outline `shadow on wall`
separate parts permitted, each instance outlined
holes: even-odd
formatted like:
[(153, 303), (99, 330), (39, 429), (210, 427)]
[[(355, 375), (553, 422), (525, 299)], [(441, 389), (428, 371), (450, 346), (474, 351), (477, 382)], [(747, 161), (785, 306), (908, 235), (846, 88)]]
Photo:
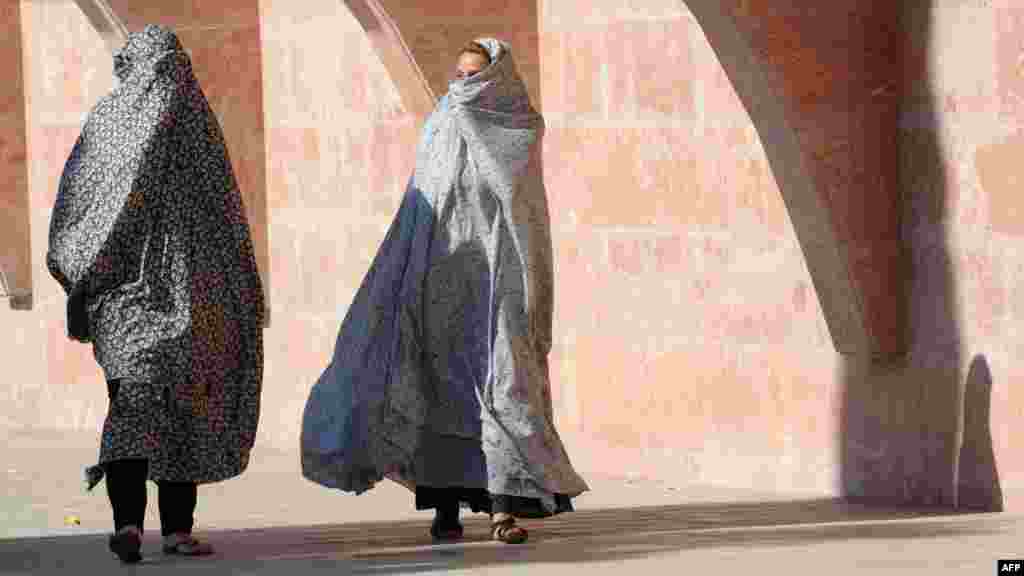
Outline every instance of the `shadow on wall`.
[(999, 512), (1003, 511), (1003, 497), (992, 442), (990, 423), (993, 378), (986, 358), (980, 355), (973, 358), (965, 384), (964, 401), (963, 435), (959, 456), (957, 482), (958, 505), (961, 509)]
[[(959, 416), (957, 387), (960, 381), (960, 329), (956, 314), (955, 282), (945, 226), (945, 167), (939, 141), (939, 118), (927, 64), (932, 22), (931, 1), (922, 10), (919, 2), (909, 2), (901, 17), (906, 51), (904, 74), (924, 81), (905, 85), (899, 117), (904, 126), (892, 126), (889, 134), (899, 142), (898, 187), (902, 194), (901, 248), (907, 274), (896, 310), (904, 316), (907, 354), (898, 358), (880, 359), (863, 356), (843, 356), (841, 443), (841, 490), (845, 496), (885, 503), (951, 506), (955, 504), (954, 475), (955, 449)], [(923, 47), (924, 58), (915, 58), (915, 47)]]
[(930, 62), (934, 0), (904, 3), (902, 18), (905, 47), (900, 125), (891, 131), (899, 143), (899, 188), (902, 194), (901, 244), (907, 271), (900, 310), (905, 316), (908, 354), (896, 360), (881, 361), (863, 357), (844, 357), (841, 438), (841, 492), (846, 497), (879, 503), (955, 507), (1001, 511), (1002, 502), (989, 429), (991, 378), (984, 357), (974, 359), (965, 396), (962, 387), (962, 331), (958, 320), (957, 289), (947, 228), (948, 192), (945, 159), (940, 140), (942, 126)]

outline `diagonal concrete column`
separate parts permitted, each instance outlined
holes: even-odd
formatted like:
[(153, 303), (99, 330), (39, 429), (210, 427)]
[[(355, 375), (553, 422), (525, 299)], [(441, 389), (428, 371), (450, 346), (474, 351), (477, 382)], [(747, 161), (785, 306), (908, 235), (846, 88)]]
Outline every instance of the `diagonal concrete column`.
[(688, 4), (700, 20), (762, 136), (821, 299), (837, 350), (847, 356), (899, 357), (907, 350), (905, 338), (898, 168), (898, 130), (900, 57), (899, 12), (893, 4), (869, 0), (846, 0), (822, 10), (815, 2), (726, 1), (688, 0)]
[(76, 0), (79, 7), (94, 28), (100, 35), (109, 49), (113, 52), (119, 48), (127, 41), (128, 29), (124, 22), (115, 12), (107, 0)]
[(419, 117), (424, 117), (430, 113), (434, 105), (438, 92), (432, 88), (400, 31), (397, 24), (385, 10), (378, 0), (344, 0), (345, 4), (366, 32), (375, 50), (391, 77), (400, 94), (405, 109)]
[[(861, 215), (843, 213), (846, 207), (837, 204), (837, 200), (852, 195), (862, 199), (862, 191), (851, 192), (852, 183), (847, 178), (860, 150), (840, 144), (850, 140), (849, 106), (837, 110), (824, 103), (813, 105), (800, 91), (810, 87), (798, 85), (807, 62), (814, 62), (821, 46), (800, 43), (800, 23), (781, 17), (777, 3), (761, 2), (766, 14), (753, 13), (750, 2), (727, 2), (688, 0), (687, 4), (701, 26), (758, 131), (802, 249), (836, 350), (843, 355), (898, 355), (902, 343), (897, 332), (890, 327), (872, 317), (875, 309), (888, 309), (886, 299), (892, 291), (877, 295), (874, 286), (893, 281), (889, 268), (877, 274), (862, 274), (856, 259), (876, 247), (853, 234), (849, 218)], [(876, 223), (885, 223), (887, 232), (897, 231), (892, 220), (899, 214), (888, 208), (876, 214)], [(846, 47), (831, 49), (841, 67)], [(899, 238), (885, 237), (878, 245), (888, 247)], [(786, 42), (779, 39), (786, 33), (799, 36)], [(893, 190), (885, 189), (873, 192), (885, 196)], [(885, 182), (885, 175), (877, 174), (879, 184)], [(826, 28), (835, 23), (821, 22)], [(858, 220), (852, 226), (864, 224)]]
[[(928, 505), (956, 505), (955, 472), (961, 423), (959, 330), (954, 302), (956, 287), (942, 227), (921, 225), (921, 205), (944, 206), (942, 186), (919, 186), (942, 162), (928, 131), (906, 131), (901, 123), (908, 107), (934, 111), (937, 95), (929, 93), (927, 67), (908, 57), (926, 54), (931, 2), (895, 3), (882, 0), (840, 0), (823, 7), (817, 2), (726, 1), (689, 0), (689, 5), (705, 27), (762, 136), (818, 290), (838, 350), (842, 355), (840, 433), (840, 490), (844, 495), (876, 502)], [(800, 164), (807, 179), (790, 179), (791, 165)], [(736, 39), (728, 40), (734, 30), (749, 49), (736, 49)], [(910, 96), (906, 77), (918, 79)], [(913, 116), (935, 123), (918, 110)], [(790, 130), (776, 129), (783, 120)], [(779, 103), (774, 114), (767, 103)], [(930, 181), (945, 182), (941, 174)]]

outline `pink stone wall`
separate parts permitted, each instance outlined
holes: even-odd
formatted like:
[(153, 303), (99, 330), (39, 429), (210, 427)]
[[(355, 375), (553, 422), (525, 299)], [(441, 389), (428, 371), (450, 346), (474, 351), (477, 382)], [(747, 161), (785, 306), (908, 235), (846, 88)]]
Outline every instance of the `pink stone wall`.
[(111, 58), (100, 37), (93, 31), (77, 6), (71, 1), (37, 2), (22, 1), (21, 6), (24, 75), (27, 115), (28, 172), (34, 308), (29, 312), (0, 310), (0, 363), (8, 373), (3, 390), (5, 409), (0, 421), (23, 426), (35, 425), (65, 429), (98, 429), (107, 406), (99, 373), (87, 347), (69, 342), (64, 335), (64, 297), (59, 285), (48, 276), (45, 261), (50, 213), (56, 194), (57, 183), (65, 161), (78, 135), (81, 121), (93, 103), (112, 87)]
[(356, 21), (339, 0), (269, 1), (261, 1), (267, 134), (268, 198), (270, 209), (271, 276), (275, 279), (272, 295), (276, 312), (273, 328), (266, 332), (266, 366), (261, 439), (283, 449), (296, 450), (301, 416), (308, 393), (332, 355), (338, 327), (396, 211), (412, 168), (418, 121), (403, 110), (396, 90)]
[(557, 249), (556, 341), (552, 364), (559, 424), (590, 452), (604, 455), (636, 473), (674, 477), (688, 482), (799, 491), (832, 492), (836, 473), (836, 356), (796, 238), (755, 129), (697, 22), (681, 2), (666, 0), (624, 3), (601, 2), (586, 11), (578, 4), (545, 0), (540, 11), (541, 95), (548, 131), (544, 160)]

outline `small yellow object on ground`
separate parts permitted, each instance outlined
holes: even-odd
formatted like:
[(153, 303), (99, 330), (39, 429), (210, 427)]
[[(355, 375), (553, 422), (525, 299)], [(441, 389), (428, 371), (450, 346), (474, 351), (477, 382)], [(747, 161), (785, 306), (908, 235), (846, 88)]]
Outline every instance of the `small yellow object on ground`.
[(81, 524), (80, 518), (75, 515), (69, 515), (64, 518), (65, 525), (73, 526), (72, 525), (76, 526)]

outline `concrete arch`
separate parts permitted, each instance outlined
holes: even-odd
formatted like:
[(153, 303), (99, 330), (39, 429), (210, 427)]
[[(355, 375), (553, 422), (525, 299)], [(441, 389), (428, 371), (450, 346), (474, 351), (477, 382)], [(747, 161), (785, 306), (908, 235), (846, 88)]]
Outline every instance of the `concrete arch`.
[(415, 57), (403, 38), (397, 25), (378, 0), (342, 0), (367, 34), (375, 51), (391, 77), (400, 95), (403, 106), (412, 114), (422, 117), (430, 113), (436, 100), (436, 96), (418, 64)]
[(80, 9), (95, 29), (100, 35), (107, 46), (112, 52), (120, 47), (127, 41), (128, 29), (123, 19), (119, 17), (109, 3), (105, 0), (75, 0)]
[[(807, 58), (784, 58), (777, 51), (789, 50), (813, 57), (819, 45), (798, 46), (775, 43), (779, 31), (760, 24), (745, 2), (719, 2), (715, 0), (682, 0), (698, 21), (758, 131), (801, 246), (836, 350), (845, 355), (885, 357), (902, 355), (905, 347), (899, 298), (902, 279), (896, 274), (899, 249), (893, 248), (898, 238), (891, 235), (898, 230), (898, 211), (874, 214), (886, 220), (887, 237), (863, 238), (838, 225), (848, 218), (835, 204), (835, 183), (815, 177), (836, 165), (847, 167), (858, 163), (841, 155), (853, 150), (831, 151), (826, 159), (816, 152), (808, 130), (816, 119), (797, 125), (792, 120), (803, 111), (798, 95), (784, 89), (789, 79)], [(425, 102), (444, 89), (444, 72), (437, 67), (455, 46), (440, 46), (425, 39), (423, 20), (447, 18), (473, 22), (481, 14), (502, 14), (505, 4), (496, 0), (453, 8), (417, 5), (414, 9), (393, 0), (345, 0), (373, 41), (408, 108), (422, 113)], [(838, 194), (855, 195), (863, 191), (846, 189)], [(448, 35), (451, 31), (438, 29), (434, 35)], [(539, 35), (536, 29), (525, 34), (526, 38)]]
[(759, 133), (800, 244), (836, 349), (841, 354), (854, 355), (881, 351), (880, 343), (873, 338), (871, 327), (864, 314), (864, 303), (851, 275), (848, 260), (834, 229), (829, 208), (819, 194), (801, 144), (777, 89), (778, 81), (771, 77), (772, 71), (762, 65), (736, 21), (717, 1), (685, 0), (709, 40), (714, 51)]
[(844, 0), (827, 10), (817, 10), (812, 4), (685, 1), (699, 21), (762, 137), (814, 281), (839, 353), (887, 363), (908, 353), (899, 174), (899, 120), (903, 42), (899, 7), (875, 0)]

